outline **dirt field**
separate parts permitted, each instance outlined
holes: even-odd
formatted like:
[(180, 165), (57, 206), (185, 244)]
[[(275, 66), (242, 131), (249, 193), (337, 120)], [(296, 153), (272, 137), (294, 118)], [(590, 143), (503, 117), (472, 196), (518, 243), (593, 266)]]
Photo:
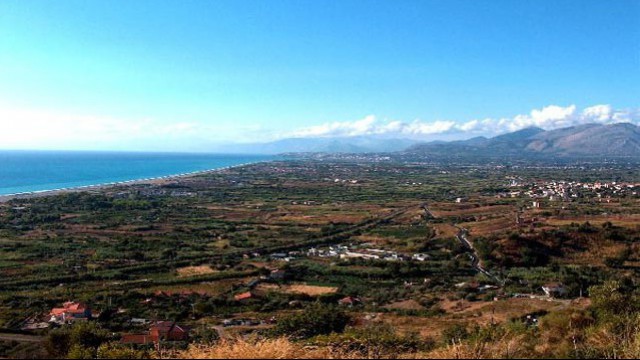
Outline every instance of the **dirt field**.
[(466, 215), (494, 214), (514, 211), (514, 207), (507, 205), (497, 205), (493, 206), (468, 207), (452, 210), (446, 209), (448, 210), (440, 209), (436, 208), (432, 209), (432, 213), (437, 217), (457, 216)]
[(423, 310), (424, 306), (420, 305), (416, 300), (404, 300), (387, 305), (385, 308), (390, 309), (411, 310)]
[(508, 217), (497, 217), (499, 218), (490, 219), (482, 221), (462, 223), (458, 225), (468, 229), (469, 229), (471, 235), (481, 236), (482, 235), (488, 235), (495, 232), (516, 229), (515, 219)]
[(296, 293), (305, 294), (311, 296), (320, 296), (320, 295), (336, 293), (339, 289), (337, 287), (323, 286), (319, 286), (303, 284), (297, 284), (285, 285), (281, 286), (273, 284), (260, 284), (257, 288), (257, 290), (268, 291), (274, 291), (286, 293)]
[(633, 215), (590, 215), (574, 216), (552, 217), (547, 219), (546, 223), (550, 225), (562, 226), (563, 225), (569, 225), (572, 223), (583, 223), (587, 221), (593, 225), (600, 226), (605, 222), (609, 221), (616, 226), (633, 227), (640, 225), (640, 215)]
[(474, 323), (486, 326), (492, 322), (499, 323), (505, 322), (511, 318), (518, 317), (542, 310), (555, 311), (569, 308), (584, 309), (589, 305), (589, 299), (563, 300), (549, 300), (522, 298), (510, 298), (505, 300), (472, 302), (464, 301), (446, 301), (441, 305), (448, 310), (446, 315), (438, 317), (429, 317), (401, 316), (393, 313), (379, 314), (378, 319), (393, 326), (401, 332), (416, 332), (426, 337), (439, 338), (443, 330), (452, 325), (459, 323), (463, 324)]
[(200, 275), (210, 274), (214, 273), (218, 271), (211, 268), (210, 266), (206, 265), (203, 265), (199, 266), (189, 266), (177, 269), (178, 277), (186, 277)]

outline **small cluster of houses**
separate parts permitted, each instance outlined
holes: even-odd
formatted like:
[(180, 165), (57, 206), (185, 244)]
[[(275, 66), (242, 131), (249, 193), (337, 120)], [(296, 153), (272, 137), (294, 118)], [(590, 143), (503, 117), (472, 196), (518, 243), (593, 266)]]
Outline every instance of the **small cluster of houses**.
[(92, 309), (84, 303), (80, 302), (75, 302), (69, 301), (65, 302), (61, 308), (52, 308), (49, 314), (50, 316), (49, 323), (65, 324), (77, 321), (85, 321), (91, 319), (93, 316)]
[[(122, 344), (136, 344), (141, 345), (152, 344), (156, 344), (161, 341), (184, 341), (188, 339), (189, 335), (189, 328), (172, 321), (149, 321), (145, 319), (140, 319), (135, 318), (131, 319), (131, 324), (142, 325), (151, 324), (147, 332), (134, 334), (123, 334), (121, 340)], [(58, 308), (52, 308), (49, 314), (49, 322), (59, 325), (70, 324), (79, 321), (86, 321), (97, 318), (98, 314), (94, 313), (89, 305), (81, 302), (68, 301)]]
[(343, 245), (333, 245), (326, 248), (311, 248), (306, 251), (306, 255), (310, 257), (336, 257), (342, 259), (351, 259), (358, 258), (374, 260), (397, 261), (424, 261), (428, 260), (430, 256), (428, 254), (420, 253), (416, 253), (411, 255), (401, 254), (393, 251), (371, 248), (365, 248)]
[(527, 197), (535, 199), (547, 199), (550, 201), (570, 201), (578, 197), (590, 198), (607, 199), (628, 196), (639, 196), (640, 184), (636, 183), (618, 182), (592, 182), (594, 183), (571, 181), (557, 181), (553, 180), (526, 184), (519, 182), (513, 181), (508, 185), (513, 188), (519, 188), (521, 189), (498, 194), (497, 197)]
[(344, 179), (336, 178), (332, 179), (328, 178), (323, 179), (326, 181), (330, 181), (335, 183), (352, 184), (358, 184), (359, 180), (355, 179)]
[(125, 199), (129, 198), (134, 195), (138, 196), (147, 197), (168, 196), (173, 197), (193, 197), (197, 195), (196, 192), (183, 189), (170, 189), (159, 187), (160, 186), (151, 185), (151, 186), (139, 188), (136, 191), (135, 187), (130, 190), (111, 193), (111, 196), (116, 199)]

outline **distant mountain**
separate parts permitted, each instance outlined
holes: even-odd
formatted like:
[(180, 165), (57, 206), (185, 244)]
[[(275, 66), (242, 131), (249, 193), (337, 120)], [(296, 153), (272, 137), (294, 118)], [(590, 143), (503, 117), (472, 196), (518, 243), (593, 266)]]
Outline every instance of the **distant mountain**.
[(445, 143), (426, 143), (414, 145), (407, 149), (407, 153), (430, 155), (479, 155), (483, 156), (506, 155), (533, 155), (580, 156), (640, 156), (640, 127), (629, 123), (620, 123), (611, 125), (589, 124), (548, 131), (534, 127), (528, 128), (487, 139), (483, 137)]
[(416, 140), (379, 138), (367, 136), (360, 136), (356, 137), (320, 138), (289, 138), (271, 142), (261, 143), (237, 144), (228, 145), (214, 150), (219, 152), (234, 153), (269, 154), (318, 152), (329, 153), (358, 153), (391, 152), (402, 151), (420, 142)]
[(483, 137), (475, 137), (467, 140), (422, 142), (409, 139), (387, 138), (373, 136), (310, 138), (289, 138), (271, 142), (242, 144), (232, 144), (210, 150), (217, 152), (248, 154), (319, 153), (386, 153), (399, 152), (405, 154), (443, 156), (515, 156), (520, 155), (547, 156), (640, 156), (640, 127), (626, 122), (608, 125), (596, 124), (588, 124), (547, 131), (537, 127), (531, 127), (489, 138)]

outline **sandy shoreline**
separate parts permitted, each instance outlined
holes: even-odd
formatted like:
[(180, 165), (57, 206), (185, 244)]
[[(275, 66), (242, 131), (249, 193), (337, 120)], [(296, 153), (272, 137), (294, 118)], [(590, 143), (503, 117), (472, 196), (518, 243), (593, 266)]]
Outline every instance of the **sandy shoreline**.
[(46, 190), (45, 190), (12, 194), (0, 195), (0, 203), (9, 201), (13, 199), (21, 199), (38, 197), (51, 196), (66, 193), (87, 191), (94, 190), (102, 190), (122, 186), (141, 184), (161, 184), (170, 180), (183, 179), (205, 174), (219, 172), (231, 169), (252, 165), (261, 162), (254, 162), (252, 163), (246, 163), (218, 168), (171, 175), (149, 178), (99, 184), (74, 187)]

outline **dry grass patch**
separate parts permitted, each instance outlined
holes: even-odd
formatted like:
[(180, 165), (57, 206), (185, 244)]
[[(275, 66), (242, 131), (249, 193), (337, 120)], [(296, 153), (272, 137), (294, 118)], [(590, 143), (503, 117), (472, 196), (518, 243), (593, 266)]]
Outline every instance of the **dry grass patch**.
[(423, 310), (426, 308), (423, 306), (415, 300), (411, 299), (412, 300), (407, 300), (395, 302), (385, 306), (385, 308), (390, 309), (411, 310)]
[(219, 271), (213, 269), (207, 265), (203, 265), (199, 266), (190, 266), (184, 267), (177, 269), (178, 277), (188, 277), (193, 276), (210, 274), (215, 273)]
[(436, 217), (459, 216), (466, 215), (478, 215), (495, 214), (508, 212), (512, 212), (516, 209), (510, 205), (499, 205), (489, 206), (471, 207), (466, 204), (465, 208), (461, 208), (453, 210), (439, 210), (433, 209), (432, 212)]
[(323, 286), (318, 286), (302, 284), (295, 284), (284, 286), (284, 292), (291, 293), (300, 293), (305, 294), (311, 296), (317, 296), (336, 293), (339, 289), (337, 287)]
[(450, 224), (441, 224), (437, 223), (431, 225), (434, 229), (436, 233), (436, 238), (448, 238), (455, 237), (459, 230)]
[(489, 235), (496, 232), (512, 230), (517, 228), (515, 221), (515, 217), (511, 218), (505, 217), (499, 217), (497, 218), (484, 220), (473, 222), (461, 223), (460, 226), (464, 227), (470, 230), (472, 235)]
[(191, 345), (188, 349), (177, 354), (177, 358), (188, 359), (354, 359), (359, 357), (354, 352), (337, 351), (327, 347), (311, 347), (292, 342), (285, 338), (279, 338), (254, 341), (250, 341), (241, 339), (232, 341), (224, 341), (218, 344), (211, 346), (199, 346)]
[(309, 296), (317, 296), (336, 293), (338, 291), (338, 287), (326, 286), (317, 286), (313, 285), (301, 284), (281, 285), (262, 283), (257, 286), (256, 290), (265, 292), (274, 291), (284, 293), (294, 293), (305, 294)]
[(606, 222), (610, 222), (615, 226), (619, 226), (633, 228), (637, 226), (640, 222), (640, 215), (634, 215), (590, 215), (572, 216), (550, 217), (545, 222), (546, 224), (558, 226), (569, 225), (573, 223), (581, 224), (587, 221), (594, 226), (600, 226)]

